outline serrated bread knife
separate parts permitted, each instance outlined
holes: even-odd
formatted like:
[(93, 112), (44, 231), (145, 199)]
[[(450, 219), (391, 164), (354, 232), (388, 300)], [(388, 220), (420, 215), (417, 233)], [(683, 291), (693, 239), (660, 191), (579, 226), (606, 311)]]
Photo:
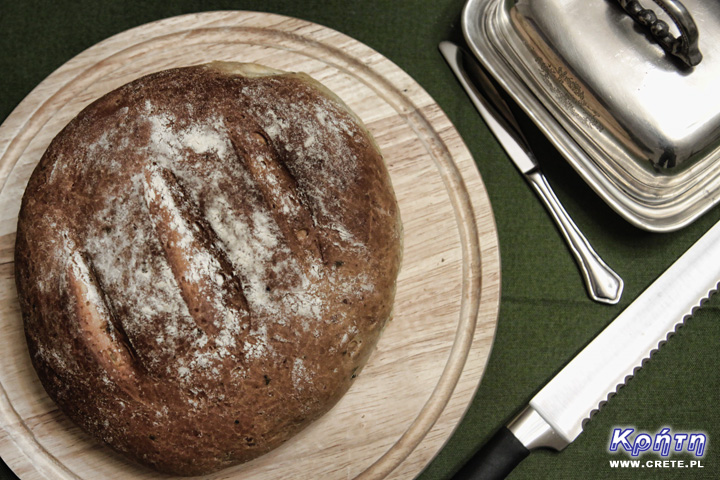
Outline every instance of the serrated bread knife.
[(573, 441), (582, 432), (583, 424), (642, 364), (694, 310), (715, 292), (720, 282), (720, 222), (718, 222), (658, 278), (547, 384), (531, 400), (526, 408), (506, 426), (500, 429), (458, 474), (455, 478), (492, 480), (503, 478), (534, 449), (544, 447), (560, 450)]
[(720, 222), (718, 222), (656, 280), (546, 385), (536, 394), (518, 416), (498, 431), (470, 462), (461, 469), (455, 478), (492, 480), (505, 478), (534, 448), (546, 447), (562, 450), (582, 432), (583, 424), (642, 364), (694, 310), (716, 290), (720, 282)]
[[(477, 60), (451, 42), (440, 42), (439, 49), (488, 126), (518, 169), (533, 188), (548, 210), (578, 263), (589, 295), (593, 300), (603, 303), (614, 304), (619, 301), (623, 288), (623, 281), (598, 255), (567, 213), (544, 176), (512, 113), (481, 68)], [(484, 95), (478, 88), (483, 88)]]

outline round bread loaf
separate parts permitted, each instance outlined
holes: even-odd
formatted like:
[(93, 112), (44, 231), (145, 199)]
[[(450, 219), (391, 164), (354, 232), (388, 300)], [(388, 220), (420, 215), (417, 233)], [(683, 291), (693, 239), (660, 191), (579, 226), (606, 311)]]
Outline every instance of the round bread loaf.
[(252, 459), (279, 445), (325, 412), (344, 394), (368, 357), (391, 314), (401, 254), (401, 222), (389, 176), (377, 146), (358, 118), (334, 95), (307, 75), (286, 73), (251, 64), (215, 63), (160, 72), (132, 81), (89, 105), (54, 139), (32, 175), (23, 198), (16, 239), (16, 279), (31, 359), (48, 396), (82, 429), (136, 461), (167, 473), (196, 476)]

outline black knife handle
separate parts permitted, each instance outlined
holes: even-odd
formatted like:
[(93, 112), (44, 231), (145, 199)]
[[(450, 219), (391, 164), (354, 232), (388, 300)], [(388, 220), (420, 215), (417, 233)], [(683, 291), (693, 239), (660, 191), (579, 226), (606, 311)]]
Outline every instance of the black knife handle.
[(507, 427), (502, 427), (454, 476), (454, 480), (502, 480), (524, 459), (531, 453), (513, 434)]

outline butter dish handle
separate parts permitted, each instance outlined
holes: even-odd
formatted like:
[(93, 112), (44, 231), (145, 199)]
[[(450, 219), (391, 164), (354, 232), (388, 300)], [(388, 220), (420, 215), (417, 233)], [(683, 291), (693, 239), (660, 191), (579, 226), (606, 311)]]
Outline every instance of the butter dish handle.
[(663, 47), (667, 52), (682, 60), (686, 65), (693, 67), (700, 63), (703, 58), (698, 46), (699, 33), (697, 26), (688, 10), (679, 0), (653, 0), (667, 15), (676, 25), (680, 33), (677, 38), (673, 35), (667, 22), (659, 18), (657, 14), (651, 9), (643, 7), (638, 0), (617, 0), (626, 12), (630, 16), (639, 24), (647, 28), (657, 43)]

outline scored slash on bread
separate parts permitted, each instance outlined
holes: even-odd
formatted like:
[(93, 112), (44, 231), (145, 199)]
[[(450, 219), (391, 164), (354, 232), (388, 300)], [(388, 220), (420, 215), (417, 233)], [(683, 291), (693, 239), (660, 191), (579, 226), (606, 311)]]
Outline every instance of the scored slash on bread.
[(198, 211), (190, 202), (177, 179), (168, 169), (149, 163), (145, 169), (144, 198), (151, 221), (179, 287), (188, 310), (200, 328), (211, 338), (216, 338), (220, 330), (212, 318), (223, 318), (224, 325), (231, 325), (233, 334), (242, 337), (249, 326), (248, 304), (237, 276), (232, 274), (232, 267), (225, 253), (218, 245), (217, 235), (206, 223)]
[(97, 355), (97, 359), (108, 373), (116, 377), (116, 381), (130, 387), (133, 393), (137, 394), (136, 389), (131, 387), (136, 380), (136, 370), (134, 350), (118, 321), (89, 264), (85, 256), (75, 251), (70, 260), (70, 267), (68, 271), (69, 290), (75, 298), (74, 302), (83, 339), (88, 343), (89, 350)]
[(240, 129), (230, 128), (230, 141), (237, 158), (243, 160), (252, 176), (258, 180), (258, 185), (271, 209), (279, 227), (285, 236), (293, 235), (298, 242), (287, 242), (297, 259), (308, 266), (314, 262), (321, 261), (322, 252), (318, 244), (312, 219), (312, 215), (307, 205), (299, 196), (297, 184), (288, 169), (279, 161), (277, 153), (262, 133), (256, 132), (244, 132), (243, 138), (238, 138)]

